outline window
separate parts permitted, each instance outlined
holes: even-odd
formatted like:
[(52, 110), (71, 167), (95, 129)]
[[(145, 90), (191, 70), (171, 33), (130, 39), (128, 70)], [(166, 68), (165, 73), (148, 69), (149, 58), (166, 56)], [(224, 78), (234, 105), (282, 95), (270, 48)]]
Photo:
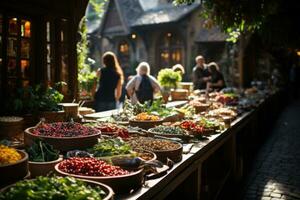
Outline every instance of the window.
[(183, 60), (183, 43), (179, 36), (176, 34), (171, 32), (163, 33), (163, 37), (160, 38), (158, 42), (158, 61), (159, 59), (158, 67), (161, 68), (170, 67), (174, 65), (179, 63), (182, 64)]
[(122, 41), (119, 43), (118, 50), (118, 56), (120, 64), (122, 68), (129, 68), (130, 64), (130, 49), (129, 45), (127, 41)]
[(24, 87), (28, 86), (30, 81), (31, 51), (31, 38), (32, 34), (31, 27), (31, 21), (20, 17), (12, 16), (8, 16), (7, 39), (6, 67), (7, 73), (7, 88), (9, 92), (15, 91), (17, 87)]

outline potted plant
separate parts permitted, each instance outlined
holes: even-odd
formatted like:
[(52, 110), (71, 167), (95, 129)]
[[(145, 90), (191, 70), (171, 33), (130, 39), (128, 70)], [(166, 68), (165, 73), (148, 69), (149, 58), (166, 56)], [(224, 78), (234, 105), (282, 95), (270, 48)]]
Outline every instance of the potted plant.
[(177, 88), (177, 84), (182, 80), (181, 74), (180, 76), (179, 72), (176, 72), (171, 69), (166, 68), (159, 71), (158, 76), (158, 81), (162, 87), (163, 88), (162, 95), (165, 102), (167, 102), (169, 96), (171, 91), (171, 89), (175, 89)]
[(37, 123), (40, 118), (44, 118), (50, 122), (63, 121), (65, 116), (64, 113), (59, 105), (62, 101), (65, 96), (59, 92), (56, 88), (66, 83), (60, 82), (56, 83), (54, 87), (45, 86), (41, 84), (34, 86), (35, 87), (30, 86), (18, 90), (18, 96), (13, 101), (13, 112), (18, 114), (24, 116), (25, 123), (25, 127), (31, 126)]
[(25, 150), (27, 151), (29, 156), (29, 160), (28, 164), (30, 173), (32, 178), (37, 176), (41, 176), (46, 175), (50, 172), (54, 170), (54, 166), (58, 163), (64, 159), (59, 155), (59, 151), (54, 149), (53, 146), (41, 140), (35, 140), (33, 144), (28, 148)]

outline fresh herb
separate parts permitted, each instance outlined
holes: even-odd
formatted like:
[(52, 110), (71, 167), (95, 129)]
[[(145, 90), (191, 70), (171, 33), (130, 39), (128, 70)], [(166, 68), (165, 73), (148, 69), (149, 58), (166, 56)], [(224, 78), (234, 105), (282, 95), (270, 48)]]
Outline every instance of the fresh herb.
[(34, 86), (35, 87), (30, 86), (23, 88), (18, 89), (17, 96), (17, 97), (10, 102), (14, 104), (13, 105), (9, 105), (14, 109), (14, 112), (22, 114), (35, 113), (43, 111), (57, 111), (61, 110), (61, 108), (58, 104), (62, 102), (64, 95), (59, 92), (58, 88), (65, 84), (67, 84), (63, 82), (58, 82), (60, 83), (56, 83), (54, 87), (49, 87), (41, 84)]
[(97, 144), (93, 146), (93, 148), (89, 151), (96, 157), (102, 157), (118, 155), (127, 154), (131, 153), (131, 147), (122, 140), (118, 138), (113, 138), (115, 139), (106, 139), (101, 141)]
[(22, 181), (18, 182), (7, 191), (0, 194), (0, 200), (42, 200), (40, 199), (47, 200), (53, 199), (62, 200), (70, 200), (68, 199), (77, 200), (87, 200), (85, 199), (94, 200), (101, 200), (105, 196), (105, 192), (98, 187), (92, 187), (83, 181), (70, 177), (63, 177), (65, 178), (55, 176), (51, 177), (44, 177), (40, 176), (35, 179), (27, 180)]
[(148, 130), (155, 133), (166, 134), (183, 135), (187, 134), (186, 133), (186, 131), (179, 127), (175, 126), (168, 126), (160, 125), (158, 126), (157, 126), (153, 128), (152, 128)]
[(31, 147), (27, 149), (27, 151), (29, 155), (29, 160), (35, 162), (47, 162), (51, 161), (56, 160), (59, 158), (59, 151), (54, 149), (53, 150), (53, 146), (41, 140), (35, 140)]
[(163, 69), (159, 71), (158, 76), (158, 81), (162, 87), (167, 88), (175, 88), (177, 87), (177, 83), (181, 81), (182, 79), (182, 78), (179, 72), (176, 72), (171, 69)]

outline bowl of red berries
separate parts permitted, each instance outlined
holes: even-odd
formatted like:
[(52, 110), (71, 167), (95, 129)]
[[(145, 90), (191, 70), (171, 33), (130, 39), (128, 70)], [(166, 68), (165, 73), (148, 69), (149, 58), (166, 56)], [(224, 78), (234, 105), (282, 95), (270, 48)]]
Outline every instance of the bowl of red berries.
[(41, 123), (34, 127), (29, 128), (25, 130), (24, 137), (24, 142), (26, 146), (30, 146), (35, 139), (41, 139), (53, 146), (56, 149), (62, 152), (66, 152), (71, 150), (80, 149), (85, 149), (97, 144), (99, 136), (101, 135), (101, 131), (91, 127), (86, 127), (79, 123), (71, 122), (59, 122), (55, 123)]
[(112, 188), (116, 194), (121, 194), (130, 193), (131, 191), (139, 189), (142, 185), (144, 177), (144, 172), (143, 168), (134, 171), (130, 171), (120, 168), (122, 167), (112, 165), (105, 161), (94, 158), (88, 157), (72, 157), (61, 162), (56, 165), (55, 169), (58, 174), (62, 176), (71, 176), (77, 178), (95, 181), (101, 183), (106, 184)]

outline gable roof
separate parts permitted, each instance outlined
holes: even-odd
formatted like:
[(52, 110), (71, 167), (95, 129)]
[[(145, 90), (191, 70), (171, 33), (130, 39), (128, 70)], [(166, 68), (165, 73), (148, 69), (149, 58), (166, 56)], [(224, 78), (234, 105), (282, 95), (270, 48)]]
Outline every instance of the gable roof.
[[(163, 4), (158, 4), (158, 6), (152, 9), (144, 10), (139, 0), (110, 0), (106, 7), (103, 19), (100, 28), (100, 34), (105, 35), (111, 33), (120, 35), (121, 34), (125, 35), (130, 33), (132, 28), (141, 26), (145, 26), (158, 24), (175, 22), (183, 18), (192, 12), (196, 8), (200, 6), (199, 2), (191, 5), (187, 5), (175, 6), (171, 3)], [(122, 34), (120, 30), (116, 30), (116, 33), (113, 33), (113, 29), (107, 32), (105, 29), (108, 28), (106, 24), (109, 19), (114, 11), (112, 9), (115, 5), (117, 12), (119, 16), (124, 29)]]
[(142, 26), (152, 25), (166, 23), (176, 22), (189, 14), (196, 8), (200, 6), (200, 4), (199, 3), (195, 3), (191, 5), (187, 5), (175, 6), (171, 4), (168, 4), (164, 6), (156, 8), (157, 9), (152, 9), (143, 13), (132, 25), (133, 27)]

